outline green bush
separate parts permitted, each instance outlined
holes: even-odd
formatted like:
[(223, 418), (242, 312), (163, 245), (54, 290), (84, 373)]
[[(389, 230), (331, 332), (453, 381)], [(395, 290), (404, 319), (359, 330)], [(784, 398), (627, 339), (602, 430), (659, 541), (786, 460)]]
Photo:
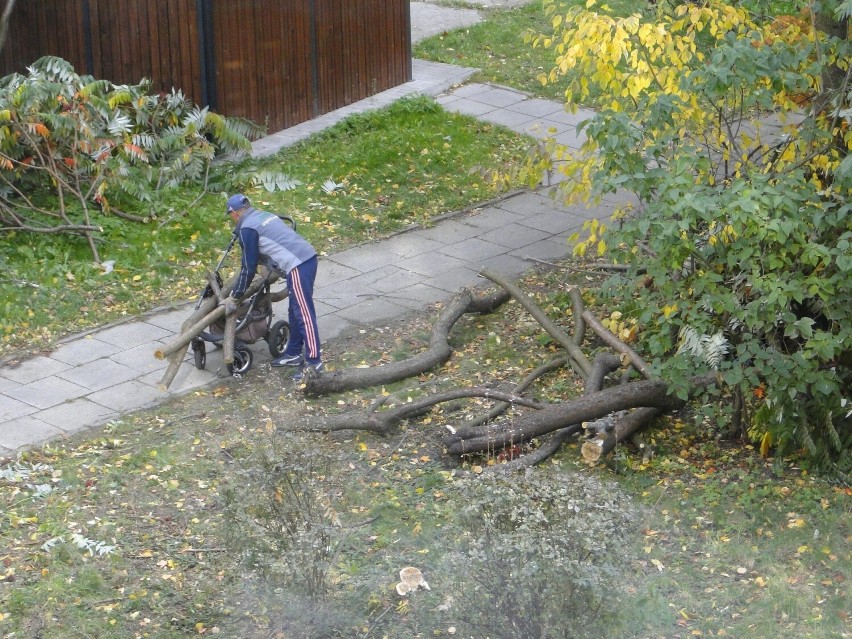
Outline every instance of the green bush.
[[(563, 15), (554, 1), (546, 0), (555, 30), (534, 42), (555, 49), (556, 66), (541, 76), (542, 82), (568, 81), (568, 99), (576, 103), (596, 94), (604, 108), (584, 126), (590, 141), (578, 155), (551, 144), (567, 178), (559, 185), (566, 199), (623, 191), (636, 195), (635, 204), (616, 212), (611, 229), (592, 223), (576, 252), (594, 251), (631, 266), (627, 281), (620, 276), (612, 281), (622, 299), (629, 299), (642, 328), (640, 337), (656, 368), (684, 396), (695, 372), (718, 370), (723, 398), (710, 404), (710, 417), (748, 432), (766, 453), (774, 445), (782, 454), (804, 449), (817, 463), (844, 472), (852, 468), (852, 349), (852, 201), (852, 84), (849, 79), (852, 44), (846, 39), (813, 29), (809, 20), (790, 18), (759, 26), (743, 11), (718, 2), (662, 8), (654, 21), (572, 9)], [(817, 22), (847, 23), (849, 2), (817, 15)]]
[(631, 558), (629, 539), (635, 529), (636, 513), (626, 497), (613, 485), (607, 485), (590, 476), (536, 472), (520, 477), (489, 473), (458, 483), (459, 498), (468, 505), (461, 514), (463, 533), (444, 563), (444, 584), (450, 584), (452, 603), (447, 614), (473, 636), (538, 639), (572, 637), (598, 637), (612, 634), (617, 624), (619, 581)]
[(138, 202), (151, 202), (159, 192), (188, 183), (204, 183), (215, 155), (250, 149), (249, 138), (258, 136), (262, 130), (247, 121), (224, 117), (190, 103), (180, 91), (161, 94), (152, 93), (150, 82), (144, 81), (137, 85), (117, 85), (77, 74), (69, 62), (53, 57), (43, 57), (29, 67), (27, 75), (13, 74), (0, 80), (0, 230), (39, 233), (67, 232), (87, 235), (95, 260), (100, 262), (94, 238), (108, 218), (102, 215), (122, 214), (122, 207), (138, 208)]

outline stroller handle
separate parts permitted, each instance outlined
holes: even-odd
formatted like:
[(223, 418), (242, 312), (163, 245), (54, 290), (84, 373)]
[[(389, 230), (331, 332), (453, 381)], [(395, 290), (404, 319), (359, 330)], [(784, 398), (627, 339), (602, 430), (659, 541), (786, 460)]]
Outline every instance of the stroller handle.
[[(235, 229), (228, 244), (215, 268), (214, 273), (218, 274), (234, 245), (237, 241), (238, 236)], [(295, 231), (297, 227), (297, 223), (293, 217), (279, 214), (277, 217), (290, 226)], [(196, 304), (195, 309), (197, 310), (201, 305), (209, 286), (202, 291)]]

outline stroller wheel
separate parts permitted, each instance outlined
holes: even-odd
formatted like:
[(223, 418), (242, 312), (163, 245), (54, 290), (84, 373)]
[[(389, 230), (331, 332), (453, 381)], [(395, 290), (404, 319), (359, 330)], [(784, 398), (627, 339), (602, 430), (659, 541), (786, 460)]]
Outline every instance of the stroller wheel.
[(203, 340), (192, 340), (192, 347), (195, 365), (197, 369), (202, 370), (206, 367), (206, 348)]
[(284, 320), (280, 320), (272, 325), (267, 336), (267, 341), (270, 353), (273, 359), (278, 357), (285, 351), (289, 338), (289, 326), (288, 322)]
[(251, 368), (253, 361), (253, 352), (246, 348), (235, 348), (234, 353), (234, 360), (232, 364), (228, 364), (227, 367), (228, 372), (232, 375), (241, 375), (246, 373)]

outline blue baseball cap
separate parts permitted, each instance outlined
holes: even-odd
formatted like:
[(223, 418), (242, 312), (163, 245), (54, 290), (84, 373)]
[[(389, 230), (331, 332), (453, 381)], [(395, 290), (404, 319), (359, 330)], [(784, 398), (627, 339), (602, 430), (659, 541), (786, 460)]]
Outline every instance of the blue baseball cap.
[(235, 194), (230, 196), (227, 202), (226, 214), (230, 214), (230, 212), (239, 210), (250, 205), (250, 201), (245, 195), (241, 194)]

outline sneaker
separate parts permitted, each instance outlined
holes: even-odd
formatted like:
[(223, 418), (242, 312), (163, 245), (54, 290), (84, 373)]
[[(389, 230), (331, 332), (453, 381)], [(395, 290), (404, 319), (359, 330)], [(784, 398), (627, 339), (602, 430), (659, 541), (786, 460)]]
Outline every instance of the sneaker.
[(303, 363), (303, 359), (301, 355), (290, 356), (282, 355), (277, 358), (272, 360), (271, 363), (271, 367), (300, 367)]
[(295, 373), (293, 377), (294, 381), (302, 381), (306, 376), (311, 375), (318, 375), (323, 372), (324, 366), (322, 362), (315, 365), (308, 365), (302, 368)]

